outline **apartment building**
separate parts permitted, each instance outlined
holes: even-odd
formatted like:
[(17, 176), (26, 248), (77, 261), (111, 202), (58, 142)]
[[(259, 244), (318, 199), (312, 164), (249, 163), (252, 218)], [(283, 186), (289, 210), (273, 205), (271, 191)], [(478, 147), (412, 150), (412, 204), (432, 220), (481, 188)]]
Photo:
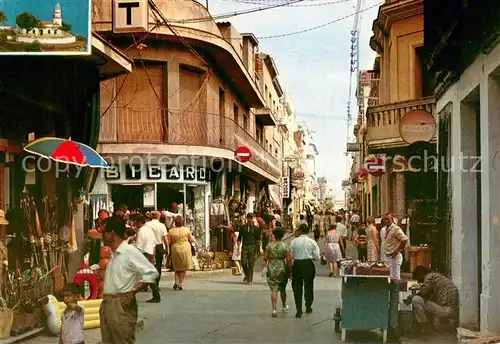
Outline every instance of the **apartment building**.
[(423, 66), (423, 51), (424, 39), (423, 0), (398, 0), (388, 1), (380, 6), (377, 18), (373, 24), (373, 35), (370, 40), (370, 47), (379, 55), (371, 72), (373, 78), (380, 80), (372, 84), (369, 97), (372, 101), (366, 111), (366, 133), (362, 122), (359, 128), (363, 128), (362, 134), (363, 154), (370, 157), (376, 162), (381, 161), (385, 168), (380, 176), (370, 177), (370, 182), (364, 186), (364, 214), (368, 216), (377, 216), (390, 211), (397, 219), (410, 218), (409, 232), (411, 245), (427, 244), (434, 247), (433, 258), (433, 267), (441, 267), (443, 262), (439, 248), (444, 234), (439, 228), (437, 221), (437, 193), (436, 138), (435, 101), (432, 90), (433, 77)]
[[(127, 51), (128, 56), (134, 60), (135, 67), (131, 74), (103, 84), (101, 95), (101, 126), (99, 140), (99, 152), (113, 161), (113, 166), (96, 183), (93, 194), (115, 208), (123, 204), (135, 208), (169, 208), (171, 203), (185, 204), (193, 215), (199, 241), (206, 245), (210, 244), (210, 204), (213, 200), (235, 198), (245, 203), (247, 212), (255, 211), (258, 201), (267, 194), (281, 207), (280, 189), (268, 186), (279, 184), (282, 173), (282, 137), (277, 123), (283, 112), (282, 95), (276, 65), (270, 55), (258, 52), (258, 42), (254, 35), (249, 33), (240, 34), (230, 22), (216, 23), (212, 20), (191, 20), (195, 18), (209, 18), (210, 14), (203, 5), (195, 1), (174, 1), (162, 2), (149, 9), (149, 18), (169, 18), (169, 25), (158, 25), (150, 20), (148, 24), (151, 34), (115, 33), (109, 22), (112, 15), (112, 1), (102, 0), (93, 29)], [(250, 148), (251, 156), (249, 162), (239, 163), (234, 152), (241, 147)]]

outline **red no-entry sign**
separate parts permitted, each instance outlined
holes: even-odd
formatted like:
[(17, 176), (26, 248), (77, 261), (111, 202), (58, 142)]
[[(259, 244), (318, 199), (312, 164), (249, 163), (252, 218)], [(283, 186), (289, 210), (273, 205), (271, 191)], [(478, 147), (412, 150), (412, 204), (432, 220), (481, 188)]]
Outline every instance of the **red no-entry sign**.
[(378, 157), (374, 157), (372, 160), (367, 163), (367, 168), (369, 173), (374, 176), (380, 176), (384, 174), (385, 170), (385, 163), (384, 159)]
[(251, 152), (249, 148), (245, 146), (239, 146), (235, 151), (235, 159), (238, 161), (243, 163), (249, 161), (251, 158)]

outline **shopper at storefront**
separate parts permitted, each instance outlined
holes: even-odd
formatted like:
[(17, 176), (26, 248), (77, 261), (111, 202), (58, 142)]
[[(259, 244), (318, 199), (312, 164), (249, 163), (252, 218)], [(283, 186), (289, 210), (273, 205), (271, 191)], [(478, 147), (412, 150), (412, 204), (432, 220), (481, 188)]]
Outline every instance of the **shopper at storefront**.
[[(149, 261), (153, 264), (155, 264), (155, 260), (156, 240), (155, 234), (153, 230), (150, 226), (146, 225), (146, 218), (142, 215), (136, 215), (134, 219), (135, 225), (137, 229), (138, 227), (136, 238), (136, 245), (139, 249)], [(159, 303), (161, 299), (158, 286), (156, 282), (150, 286), (154, 297), (146, 302), (155, 303)]]
[(184, 218), (179, 215), (174, 218), (174, 227), (168, 231), (168, 242), (171, 247), (172, 264), (175, 272), (175, 281), (173, 287), (174, 290), (183, 290), (183, 282), (186, 276), (186, 271), (191, 269), (192, 263), (192, 258), (191, 243), (195, 242), (195, 239), (188, 227), (184, 227)]
[(152, 228), (155, 238), (155, 244), (156, 242), (155, 251), (155, 261), (154, 263), (159, 275), (157, 279), (157, 285), (159, 288), (159, 281), (160, 283), (164, 255), (167, 248), (168, 250), (167, 230), (166, 226), (160, 222), (161, 214), (159, 211), (152, 211), (150, 215), (151, 215), (151, 220), (146, 224)]
[[(99, 264), (100, 258), (100, 253), (101, 245), (102, 241), (98, 239), (92, 239), (89, 257), (89, 265)], [(110, 215), (106, 209), (100, 209), (98, 212), (98, 217), (96, 220), (96, 229), (102, 234), (104, 232), (105, 226), (104, 224), (106, 219), (108, 219)]]
[(102, 344), (135, 343), (135, 336), (138, 311), (138, 306), (136, 300), (136, 292), (140, 290), (147, 284), (155, 284), (158, 273), (155, 268), (135, 246), (127, 244), (124, 239), (126, 230), (125, 221), (121, 216), (113, 216), (105, 223), (104, 242), (111, 247), (113, 254), (109, 261), (105, 272), (104, 295), (100, 308), (100, 324)]
[(393, 218), (391, 214), (387, 214), (385, 217), (385, 222), (387, 226), (384, 244), (384, 250), (387, 262), (390, 268), (391, 278), (399, 280), (400, 278), (401, 265), (403, 260), (401, 252), (405, 250), (408, 240), (408, 239), (400, 227), (395, 224)]
[(249, 213), (247, 216), (247, 222), (243, 226), (241, 230), (239, 236), (237, 240), (242, 242), (242, 261), (244, 276), (244, 282), (249, 284), (253, 284), (254, 265), (257, 253), (257, 248), (259, 247), (262, 253), (261, 238), (261, 232), (253, 214)]

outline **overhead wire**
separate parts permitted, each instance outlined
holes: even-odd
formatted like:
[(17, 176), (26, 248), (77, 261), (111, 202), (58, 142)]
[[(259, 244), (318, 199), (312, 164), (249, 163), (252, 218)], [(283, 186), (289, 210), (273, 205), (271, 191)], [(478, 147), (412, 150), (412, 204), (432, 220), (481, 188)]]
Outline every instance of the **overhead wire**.
[(347, 19), (356, 15), (367, 11), (372, 8), (378, 7), (379, 5), (378, 3), (376, 4), (368, 7), (364, 9), (354, 13), (345, 16), (325, 23), (323, 24), (308, 28), (308, 29), (299, 30), (294, 32), (290, 32), (276, 35), (273, 35), (258, 37), (258, 39), (269, 39), (278, 38), (296, 35), (302, 34), (329, 26), (345, 19)]
[[(320, 3), (302, 4), (288, 4), (287, 7), (312, 7), (327, 6), (335, 4), (351, 2), (354, 0), (337, 0), (335, 1), (328, 1)], [(227, 1), (234, 2), (243, 4), (256, 5), (261, 5), (264, 3), (259, 1), (253, 0), (219, 0), (222, 2), (229, 2)], [(326, 1), (324, 0), (319, 0), (322, 1)], [(303, 1), (307, 1), (309, 0), (305, 0)]]
[(185, 19), (177, 20), (170, 20), (171, 23), (179, 23), (183, 24), (190, 23), (196, 23), (208, 21), (212, 21), (226, 19), (231, 18), (237, 16), (269, 10), (287, 6), (305, 1), (306, 0), (289, 0), (289, 1), (268, 6), (250, 9), (231, 12), (223, 13), (216, 15), (210, 15), (202, 17), (196, 18)]

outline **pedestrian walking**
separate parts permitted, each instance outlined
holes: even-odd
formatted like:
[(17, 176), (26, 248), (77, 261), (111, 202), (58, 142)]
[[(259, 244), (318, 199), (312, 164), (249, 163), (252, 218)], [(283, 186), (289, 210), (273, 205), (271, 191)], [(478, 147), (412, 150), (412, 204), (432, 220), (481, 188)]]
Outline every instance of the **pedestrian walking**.
[(249, 284), (253, 284), (254, 265), (255, 263), (258, 247), (262, 253), (261, 238), (261, 232), (258, 224), (253, 214), (249, 213), (247, 216), (247, 222), (243, 225), (237, 240), (242, 243), (242, 261), (244, 276), (244, 282)]
[(384, 243), (384, 251), (386, 258), (386, 262), (388, 263), (390, 270), (390, 277), (399, 281), (400, 277), (401, 265), (403, 260), (401, 252), (405, 250), (408, 239), (400, 227), (395, 224), (392, 214), (387, 214), (385, 217), (385, 222), (387, 226), (386, 231)]
[(105, 271), (103, 298), (100, 308), (100, 324), (102, 344), (134, 344), (138, 312), (138, 307), (135, 294), (146, 284), (155, 284), (158, 273), (155, 268), (140, 251), (136, 246), (128, 244), (125, 240), (126, 224), (123, 218), (116, 215), (107, 220), (105, 227), (104, 242), (112, 249), (112, 255)]
[[(162, 214), (158, 211), (151, 211), (151, 220), (147, 224), (153, 231), (155, 239), (155, 257), (154, 264), (159, 274), (157, 281), (157, 289), (159, 289), (159, 284), (161, 277), (164, 256), (165, 252), (168, 247), (167, 235), (168, 235), (166, 227), (160, 220)], [(156, 302), (161, 300), (156, 298), (159, 296), (159, 292), (157, 296), (153, 295), (153, 298), (147, 302)]]
[(303, 313), (302, 303), (303, 296), (305, 300), (306, 314), (312, 313), (312, 306), (314, 299), (314, 281), (316, 269), (313, 261), (320, 260), (320, 250), (318, 244), (312, 239), (308, 237), (309, 227), (303, 224), (298, 228), (302, 234), (291, 242), (290, 251), (293, 260), (292, 273), (292, 286), (296, 307), (296, 318), (301, 318)]
[(291, 257), (288, 245), (282, 241), (284, 234), (283, 230), (281, 228), (277, 228), (273, 231), (274, 241), (268, 244), (264, 254), (264, 261), (266, 262), (267, 270), (267, 282), (271, 291), (272, 317), (277, 317), (277, 294), (280, 293), (282, 304), (282, 310), (285, 311), (289, 308), (286, 303), (287, 296), (286, 291), (286, 286), (291, 273), (292, 263)]
[[(134, 216), (134, 224), (137, 229), (136, 241), (136, 245), (148, 260), (154, 265), (155, 263), (155, 257), (156, 243), (155, 234), (152, 228), (146, 225), (146, 217), (140, 214)], [(155, 283), (154, 285), (150, 285), (153, 295), (152, 299), (146, 302), (153, 303), (157, 303), (161, 302), (161, 297), (159, 291), (159, 286)], [(147, 291), (148, 287), (145, 287), (144, 291)]]
[(340, 216), (336, 216), (336, 229), (339, 234), (340, 234), (342, 242), (341, 249), (342, 257), (346, 258), (346, 251), (345, 253), (346, 247), (346, 239), (348, 235), (348, 230), (346, 226), (342, 222), (342, 217)]
[(342, 237), (336, 230), (336, 223), (332, 223), (330, 229), (327, 233), (325, 240), (325, 245), (324, 249), (328, 261), (329, 269), (329, 277), (337, 277), (338, 264), (342, 259), (342, 255), (341, 251), (342, 247)]
[(191, 269), (193, 263), (192, 256), (192, 247), (191, 243), (195, 243), (195, 239), (189, 228), (184, 227), (184, 219), (182, 215), (177, 215), (174, 220), (175, 227), (171, 228), (168, 232), (168, 243), (170, 244), (171, 248), (172, 265), (175, 272), (175, 279), (173, 287), (174, 290), (183, 290), (183, 283), (185, 279), (187, 270)]
[(242, 242), (238, 240), (238, 239), (240, 232), (238, 228), (234, 231), (232, 240), (233, 244), (232, 259), (236, 268), (236, 274), (234, 275), (241, 276), (242, 274), (241, 260), (242, 246)]

